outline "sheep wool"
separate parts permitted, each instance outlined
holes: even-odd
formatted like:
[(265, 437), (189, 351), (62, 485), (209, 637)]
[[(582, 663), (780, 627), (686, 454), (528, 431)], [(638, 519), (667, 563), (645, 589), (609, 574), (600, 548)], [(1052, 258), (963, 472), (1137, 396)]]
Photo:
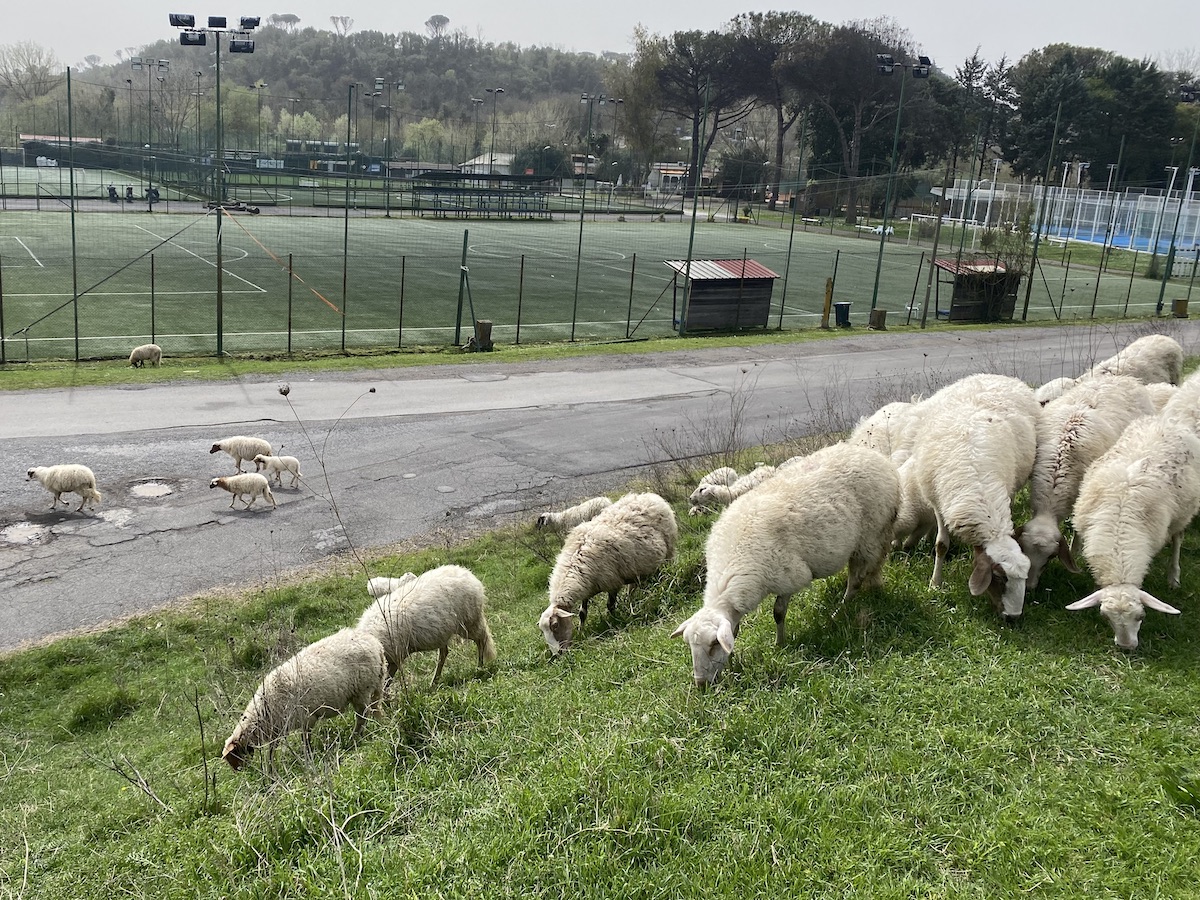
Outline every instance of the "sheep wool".
[(898, 401), (887, 404), (871, 415), (862, 419), (856, 426), (847, 440), (848, 444), (855, 444), (868, 447), (888, 456), (895, 452), (907, 449), (906, 434), (906, 424), (916, 405), (914, 401)]
[(254, 456), (253, 460), (256, 468), (256, 472), (265, 473), (268, 478), (273, 474), (278, 485), (282, 488), (282, 473), (286, 471), (292, 476), (288, 487), (296, 487), (299, 481), (303, 477), (299, 469), (299, 460), (291, 456), (282, 456), (266, 455), (259, 453)]
[(1106, 374), (1131, 376), (1146, 384), (1158, 382), (1178, 384), (1182, 370), (1183, 350), (1178, 341), (1166, 335), (1154, 334), (1137, 339), (1111, 357), (1093, 366), (1086, 374), (1092, 376)]
[(416, 580), (416, 575), (410, 572), (406, 572), (402, 576), (396, 577), (378, 576), (369, 578), (367, 588), (369, 595), (375, 598), (381, 598)]
[(776, 467), (768, 465), (759, 465), (750, 472), (728, 485), (718, 483), (700, 484), (689, 498), (689, 514), (694, 515), (706, 512), (711, 508), (727, 506), (735, 499), (753, 489), (775, 475), (777, 471)]
[(82, 498), (77, 511), (82, 511), (85, 505), (92, 504), (98, 508), (102, 495), (96, 488), (95, 476), (91, 469), (82, 464), (60, 464), (51, 466), (40, 466), (32, 467), (27, 470), (27, 480), (36, 480), (54, 495), (50, 509), (54, 509), (64, 493), (76, 493)]
[(878, 585), (892, 539), (892, 527), (900, 501), (900, 483), (894, 462), (876, 451), (859, 445), (837, 444), (809, 455), (807, 465), (791, 467), (732, 503), (715, 522), (706, 545), (706, 576), (703, 607), (674, 630), (672, 637), (682, 637), (691, 647), (694, 683), (701, 689), (715, 682), (730, 657), (742, 619), (773, 593), (778, 645), (784, 643), (786, 613), (792, 595), (807, 588), (814, 579), (827, 577), (849, 567), (845, 598), (853, 597), (862, 587)]
[(264, 439), (239, 435), (221, 439), (213, 444), (209, 452), (213, 454), (223, 451), (229, 454), (235, 461), (238, 473), (242, 472), (242, 462), (247, 461), (253, 461), (257, 455), (270, 456), (274, 454), (271, 444)]
[(1174, 615), (1180, 612), (1141, 588), (1152, 558), (1170, 540), (1173, 546), (1167, 583), (1173, 588), (1179, 587), (1180, 570), (1179, 561), (1183, 532), (1200, 508), (1200, 440), (1190, 425), (1163, 414), (1135, 419), (1111, 448), (1084, 473), (1072, 517), (1080, 536), (1086, 561), (1099, 589), (1066, 607), (1072, 611), (1097, 607), (1114, 629), (1114, 641), (1121, 649), (1132, 650), (1138, 647), (1140, 626), (1147, 608)]
[(367, 715), (377, 714), (383, 697), (387, 670), (384, 648), (374, 636), (354, 629), (343, 629), (306, 647), (271, 671), (262, 681), (224, 746), (222, 757), (235, 770), (241, 767), (256, 749), (268, 747), (271, 753), (293, 730), (301, 728), (307, 748), (312, 726), (321, 718), (334, 716), (351, 706), (356, 713), (355, 734), (361, 729)]
[(360, 618), (356, 628), (380, 640), (386, 655), (388, 674), (394, 675), (409, 655), (416, 652), (438, 650), (439, 658), (431, 684), (438, 684), (452, 642), (458, 637), (476, 643), (478, 663), (481, 667), (496, 659), (496, 649), (485, 615), (486, 598), (483, 585), (471, 571), (458, 565), (445, 565), (410, 579), (410, 573), (397, 580), (397, 588), (370, 604)]
[(237, 500), (243, 497), (249, 498), (244, 502), (247, 510), (260, 496), (271, 502), (273, 508), (278, 508), (266, 477), (256, 473), (243, 473), (238, 475), (214, 478), (210, 483), (210, 489), (221, 488), (233, 494), (229, 508), (233, 508)]
[(133, 367), (143, 367), (146, 362), (149, 362), (156, 367), (160, 365), (162, 354), (161, 346), (152, 343), (138, 346), (132, 350), (129, 359), (129, 365)]
[(622, 587), (653, 575), (661, 565), (673, 558), (678, 539), (678, 526), (672, 509), (662, 497), (652, 493), (631, 493), (620, 498), (593, 519), (578, 526), (568, 534), (549, 579), (549, 604), (539, 618), (538, 625), (552, 653), (559, 654), (570, 647), (577, 617), (581, 626), (586, 620), (590, 598), (600, 593), (608, 593), (608, 612), (615, 612), (617, 596)]
[(537, 519), (535, 524), (537, 528), (548, 528), (559, 533), (566, 533), (578, 525), (593, 518), (612, 503), (610, 498), (602, 496), (597, 496), (558, 512), (551, 511), (543, 513)]

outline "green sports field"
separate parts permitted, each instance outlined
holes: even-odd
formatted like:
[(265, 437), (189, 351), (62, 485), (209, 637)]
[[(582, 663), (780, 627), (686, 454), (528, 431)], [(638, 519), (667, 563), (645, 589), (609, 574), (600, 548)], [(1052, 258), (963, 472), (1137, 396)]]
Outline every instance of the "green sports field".
[[(586, 219), (556, 216), (552, 221), (459, 221), (411, 216), (293, 215), (228, 213), (223, 220), (223, 351), (230, 353), (268, 352), (367, 348), (449, 344), (455, 337), (463, 246), (467, 246), (461, 341), (470, 336), (474, 319), (492, 320), (496, 343), (659, 336), (673, 332), (681, 297), (663, 260), (686, 258), (691, 230), (688, 219)], [(75, 213), (7, 209), (0, 214), (0, 312), (6, 361), (76, 356), (87, 358), (126, 355), (130, 347), (154, 339), (168, 356), (216, 352), (216, 213), (174, 205), (151, 214), (140, 208)], [(693, 259), (754, 259), (781, 275), (774, 288), (770, 325), (794, 328), (819, 324), (827, 278), (836, 276), (834, 301), (849, 301), (852, 325), (866, 326), (880, 243), (870, 231), (848, 234), (801, 222), (793, 233), (788, 217), (770, 224), (699, 221), (695, 228)], [(918, 318), (928, 272), (928, 253), (902, 225), (885, 247), (878, 299), (891, 327), (907, 320), (915, 292)], [(1029, 318), (1075, 317), (1092, 315), (1096, 270), (1065, 267), (1054, 259), (1035, 275)], [(1101, 276), (1095, 315), (1150, 315), (1158, 295), (1158, 283), (1117, 274)]]

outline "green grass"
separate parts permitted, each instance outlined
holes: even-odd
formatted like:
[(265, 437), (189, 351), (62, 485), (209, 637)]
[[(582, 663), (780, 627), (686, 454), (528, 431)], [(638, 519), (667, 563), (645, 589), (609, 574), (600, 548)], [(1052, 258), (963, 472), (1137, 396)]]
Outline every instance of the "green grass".
[[(1019, 627), (1009, 628), (965, 588), (969, 559), (960, 553), (948, 567), (947, 590), (929, 591), (929, 554), (897, 555), (887, 564), (884, 588), (843, 604), (844, 575), (819, 583), (792, 602), (787, 646), (776, 649), (769, 605), (746, 620), (733, 664), (712, 692), (691, 689), (689, 651), (668, 632), (700, 604), (704, 537), (713, 518), (685, 516), (681, 503), (690, 484), (663, 471), (653, 483), (676, 501), (681, 523), (680, 553), (653, 584), (623, 599), (612, 617), (597, 603), (575, 651), (551, 662), (535, 624), (558, 541), (524, 525), (376, 561), (373, 575), (459, 562), (475, 570), (489, 590), (489, 617), (501, 657), (490, 669), (477, 671), (472, 647), (452, 650), (443, 686), (428, 689), (433, 653), (412, 658), (407, 685), (356, 743), (348, 716), (318, 726), (311, 758), (293, 736), (270, 775), (260, 760), (236, 775), (218, 761), (221, 745), (263, 672), (307, 642), (354, 621), (367, 602), (361, 570), (279, 583), (242, 595), (223, 595), (0, 659), (0, 891), (10, 896), (297, 897), (979, 897), (1190, 896), (1199, 855), (1200, 691), (1195, 675), (1200, 644), (1191, 609), (1200, 577), (1185, 569), (1181, 592), (1165, 588), (1164, 556), (1151, 571), (1146, 588), (1185, 609), (1183, 617), (1148, 615), (1137, 654), (1116, 653), (1108, 626), (1095, 614), (1068, 613), (1061, 607), (1090, 590), (1090, 578), (1051, 567)], [(1199, 550), (1195, 530), (1185, 540), (1185, 559)]]

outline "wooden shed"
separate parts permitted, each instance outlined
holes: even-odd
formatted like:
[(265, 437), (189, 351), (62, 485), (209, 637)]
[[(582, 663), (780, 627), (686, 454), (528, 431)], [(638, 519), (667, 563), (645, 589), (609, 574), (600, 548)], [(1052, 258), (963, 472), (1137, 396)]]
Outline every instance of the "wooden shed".
[(669, 260), (664, 263), (674, 270), (676, 292), (682, 285), (686, 299), (679, 325), (681, 332), (701, 330), (733, 330), (745, 328), (765, 328), (768, 324), (774, 280), (780, 276), (756, 261), (748, 259), (704, 260), (692, 259), (689, 264), (686, 260)]
[[(935, 259), (934, 264), (937, 270), (936, 316), (952, 322), (989, 322), (1010, 321), (1014, 318), (1015, 305), (1021, 278), (1021, 272), (1009, 272), (997, 259)], [(952, 289), (949, 305), (943, 308), (941, 292), (944, 283)]]

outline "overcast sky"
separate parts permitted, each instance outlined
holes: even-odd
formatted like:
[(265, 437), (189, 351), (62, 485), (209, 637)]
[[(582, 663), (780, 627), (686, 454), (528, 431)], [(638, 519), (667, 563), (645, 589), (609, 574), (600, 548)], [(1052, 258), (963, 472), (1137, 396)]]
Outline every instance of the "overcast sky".
[[(488, 42), (554, 46), (565, 50), (630, 52), (634, 27), (640, 24), (653, 33), (667, 34), (680, 30), (715, 30), (741, 11), (790, 8), (786, 5), (741, 6), (715, 0), (646, 3), (634, 0), (576, 3), (534, 2), (530, 0), (433, 0), (422, 9), (411, 3), (363, 2), (359, 0), (274, 0), (269, 6), (255, 6), (262, 0), (244, 0), (241, 6), (132, 0), (100, 4), (109, 11), (102, 13), (86, 0), (58, 0), (48, 7), (14, 1), (0, 28), (0, 45), (30, 40), (52, 49), (63, 64), (76, 65), (91, 53), (112, 64), (118, 49), (141, 46), (164, 37), (174, 39), (167, 12), (195, 13), (199, 22), (224, 13), (232, 22), (243, 15), (295, 14), (302, 26), (330, 29), (330, 16), (346, 16), (353, 20), (352, 30), (424, 33), (424, 22), (434, 13), (449, 17), (450, 27)], [(909, 31), (924, 51), (949, 74), (978, 47), (984, 59), (992, 62), (1004, 55), (1014, 62), (1030, 51), (1055, 42), (1097, 47), (1136, 59), (1195, 55), (1200, 43), (1196, 4), (1177, 0), (1145, 0), (1119, 3), (1112, 0), (1014, 0), (976, 5), (935, 1), (891, 3), (878, 0), (812, 0), (796, 9), (832, 23), (889, 15)]]

